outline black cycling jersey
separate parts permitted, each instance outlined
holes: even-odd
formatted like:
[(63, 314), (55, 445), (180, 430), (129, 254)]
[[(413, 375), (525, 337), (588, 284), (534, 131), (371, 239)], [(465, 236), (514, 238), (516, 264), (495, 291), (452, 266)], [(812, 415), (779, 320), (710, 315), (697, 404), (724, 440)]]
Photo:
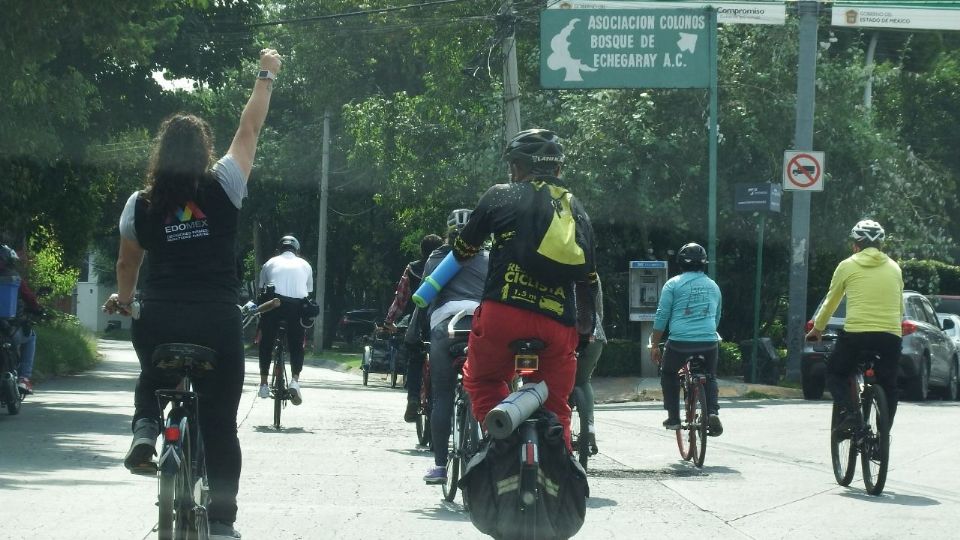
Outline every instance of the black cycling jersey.
[[(576, 308), (572, 282), (559, 286), (546, 286), (528, 273), (517, 262), (510, 241), (516, 233), (518, 218), (525, 209), (519, 201), (530, 200), (525, 191), (535, 189), (528, 181), (494, 185), (481, 197), (466, 226), (461, 232), (454, 246), (455, 255), (462, 260), (476, 255), (492, 233), (493, 239), (489, 267), (483, 298), (500, 302), (548, 316), (567, 326), (575, 326)], [(586, 215), (575, 198), (576, 211)]]

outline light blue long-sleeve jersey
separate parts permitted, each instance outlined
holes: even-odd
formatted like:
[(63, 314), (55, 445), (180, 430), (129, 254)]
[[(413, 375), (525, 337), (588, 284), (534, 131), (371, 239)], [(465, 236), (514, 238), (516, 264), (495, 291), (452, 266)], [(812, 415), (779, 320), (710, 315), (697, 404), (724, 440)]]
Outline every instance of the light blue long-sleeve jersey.
[(669, 323), (669, 337), (670, 341), (693, 342), (707, 342), (720, 340), (717, 329), (721, 316), (721, 292), (716, 283), (702, 272), (688, 271), (672, 278), (665, 283), (660, 296), (654, 322), (654, 330), (663, 331)]

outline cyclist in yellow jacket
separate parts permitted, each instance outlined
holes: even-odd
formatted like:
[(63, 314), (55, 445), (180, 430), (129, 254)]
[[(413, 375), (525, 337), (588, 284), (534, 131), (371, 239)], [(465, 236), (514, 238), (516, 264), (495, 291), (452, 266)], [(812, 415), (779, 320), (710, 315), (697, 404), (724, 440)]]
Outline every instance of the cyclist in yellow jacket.
[(818, 340), (841, 299), (846, 295), (846, 315), (845, 322), (827, 366), (826, 382), (836, 404), (845, 413), (837, 430), (848, 430), (857, 425), (856, 412), (850, 409), (847, 381), (849, 374), (856, 369), (860, 351), (870, 349), (880, 353), (880, 360), (874, 367), (877, 381), (886, 393), (891, 426), (898, 402), (897, 371), (901, 352), (903, 307), (903, 282), (900, 266), (880, 250), (885, 236), (883, 226), (872, 220), (862, 220), (853, 227), (849, 236), (853, 239), (853, 255), (840, 262), (833, 275), (829, 290), (822, 306), (814, 316), (813, 326), (806, 339)]

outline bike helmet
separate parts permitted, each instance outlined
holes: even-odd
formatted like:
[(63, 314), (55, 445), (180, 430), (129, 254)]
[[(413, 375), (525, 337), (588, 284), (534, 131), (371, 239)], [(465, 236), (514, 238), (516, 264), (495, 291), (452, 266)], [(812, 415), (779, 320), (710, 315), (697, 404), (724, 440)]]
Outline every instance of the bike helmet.
[(563, 164), (565, 158), (559, 137), (551, 131), (543, 129), (531, 129), (518, 132), (507, 145), (502, 158), (508, 162), (520, 161), (526, 164), (535, 170), (552, 169)]
[(0, 260), (7, 268), (12, 267), (18, 264), (20, 259), (15, 250), (4, 244), (0, 245)]
[(300, 243), (293, 235), (288, 235), (281, 238), (280, 245), (280, 250), (282, 251), (289, 248), (297, 254), (299, 254), (300, 250)]
[(447, 227), (448, 231), (453, 229), (462, 230), (466, 225), (472, 213), (472, 210), (462, 208), (451, 211), (447, 219)]
[(869, 219), (865, 219), (858, 222), (852, 229), (849, 236), (856, 242), (880, 242), (884, 240), (885, 236), (885, 232), (883, 228), (878, 222)]
[(708, 263), (707, 252), (702, 246), (696, 243), (688, 243), (681, 247), (677, 254), (677, 262), (682, 267), (686, 267), (698, 265), (705, 265)]

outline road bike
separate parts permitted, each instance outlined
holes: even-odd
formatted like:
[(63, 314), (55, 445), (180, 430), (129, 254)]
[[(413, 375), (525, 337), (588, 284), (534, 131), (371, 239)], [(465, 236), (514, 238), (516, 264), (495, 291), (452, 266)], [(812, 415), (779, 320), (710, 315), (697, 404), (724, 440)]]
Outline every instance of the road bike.
[(678, 373), (680, 384), (683, 413), (683, 418), (680, 425), (676, 430), (676, 438), (681, 457), (686, 461), (692, 460), (696, 467), (702, 468), (705, 459), (708, 431), (708, 412), (706, 392), (706, 386), (708, 379), (712, 377), (705, 370), (706, 360), (703, 354), (694, 353), (688, 355)]
[(862, 474), (867, 493), (874, 495), (881, 494), (885, 484), (889, 459), (889, 431), (890, 423), (888, 402), (883, 388), (876, 384), (873, 366), (881, 358), (877, 351), (866, 351), (861, 354), (857, 369), (849, 377), (849, 401), (856, 419), (856, 427), (850, 430), (838, 429), (839, 424), (843, 421), (843, 412), (834, 401), (831, 425), (831, 458), (836, 482), (842, 486), (849, 486), (855, 473), (857, 454), (861, 457)]
[(163, 444), (157, 467), (159, 483), (158, 504), (159, 508), (158, 533), (160, 540), (205, 540), (210, 536), (206, 508), (210, 497), (203, 441), (199, 422), (198, 398), (192, 383), (214, 369), (217, 361), (216, 351), (203, 346), (181, 343), (168, 343), (157, 346), (152, 357), (153, 364), (158, 370), (178, 374), (181, 383), (174, 389), (156, 390), (156, 396), (162, 405), (169, 402), (170, 408), (164, 421)]
[[(287, 371), (286, 364), (287, 350), (286, 322), (281, 319), (278, 328), (271, 354), (273, 360), (271, 364), (272, 372), (271, 381), (269, 386), (270, 396), (274, 402), (274, 410), (273, 425), (276, 430), (281, 429), (281, 418), (282, 410), (291, 397), (287, 384)], [(259, 306), (250, 301), (242, 309), (243, 324), (244, 328), (264, 313), (281, 306), (281, 300), (274, 298)]]
[[(444, 499), (451, 502), (455, 499), (459, 481), (466, 469), (466, 464), (478, 448), (482, 437), (482, 429), (473, 414), (470, 399), (463, 385), (463, 375), (462, 370), (467, 358), (466, 341), (470, 331), (470, 313), (464, 310), (457, 313), (449, 322), (447, 327), (450, 340), (449, 350), (453, 359), (452, 366), (457, 374), (457, 378), (451, 424), (450, 450), (448, 454), (447, 480), (442, 486)], [(469, 508), (466, 492), (462, 492), (464, 507)]]

